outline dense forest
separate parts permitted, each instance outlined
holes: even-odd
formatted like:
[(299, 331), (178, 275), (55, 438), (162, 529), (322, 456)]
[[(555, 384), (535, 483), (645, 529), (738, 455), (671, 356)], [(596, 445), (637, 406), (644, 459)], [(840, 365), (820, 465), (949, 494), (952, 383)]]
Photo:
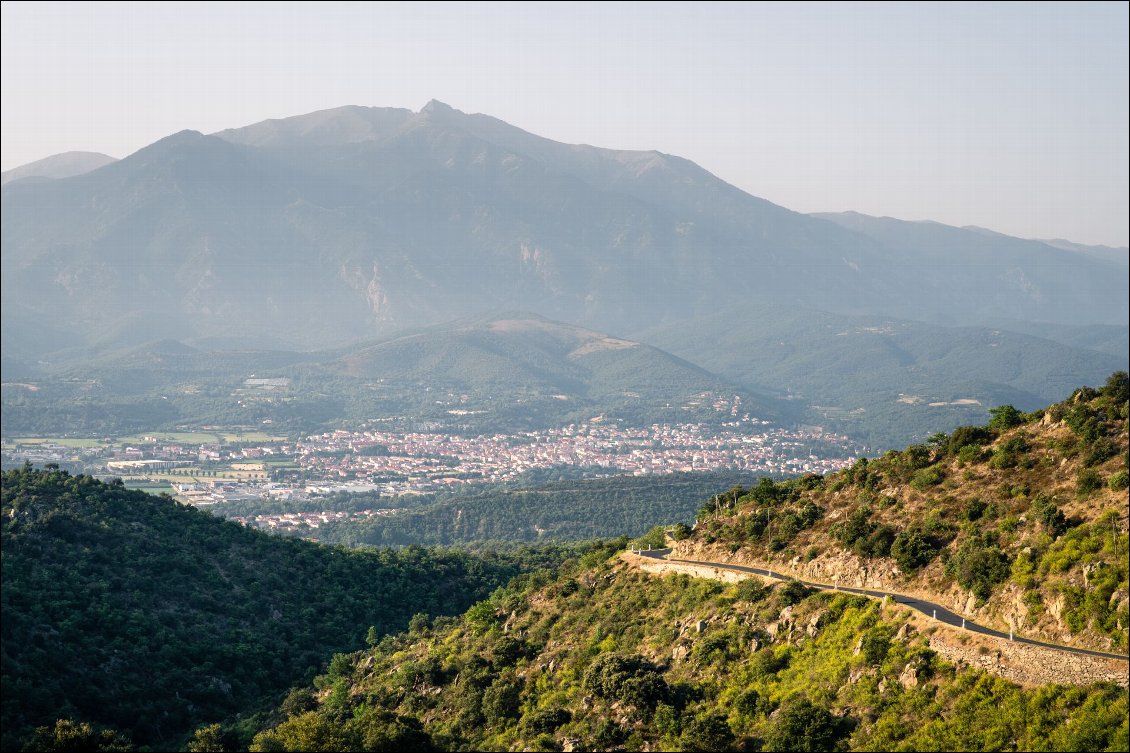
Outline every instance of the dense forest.
[(3, 473), (2, 594), (3, 749), (15, 750), (35, 727), (54, 723), (57, 718), (113, 727), (138, 744), (170, 746), (198, 725), (256, 709), (293, 685), (311, 679), (335, 651), (355, 650), (387, 633), (403, 630), (415, 614), (454, 616), (522, 571), (556, 564), (568, 548), (513, 549), (507, 554), (480, 554), (410, 547), (398, 550), (352, 551), (266, 535), (158, 497), (56, 470), (26, 468)]
[(623, 535), (638, 536), (659, 523), (693, 519), (703, 500), (720, 488), (753, 481), (751, 476), (740, 472), (711, 472), (577, 480), (517, 487), (498, 486), (439, 497), (379, 497), (365, 494), (345, 495), (291, 502), (243, 502), (210, 507), (210, 511), (226, 516), (328, 509), (405, 508), (393, 515), (359, 520), (328, 521), (315, 528), (301, 527), (297, 535), (330, 544), (359, 545), (464, 545), (488, 542), (522, 542), (579, 540)]

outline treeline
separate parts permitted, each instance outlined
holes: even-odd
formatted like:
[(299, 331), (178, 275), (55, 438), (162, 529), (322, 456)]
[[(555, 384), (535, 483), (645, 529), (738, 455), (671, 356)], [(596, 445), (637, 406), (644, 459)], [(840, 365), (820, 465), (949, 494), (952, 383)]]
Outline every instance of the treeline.
[(358, 649), (366, 639), (405, 629), (414, 614), (455, 615), (520, 572), (553, 566), (572, 551), (567, 548), (512, 549), (505, 554), (479, 554), (413, 547), (398, 550), (352, 551), (269, 536), (161, 498), (52, 469), (40, 471), (27, 467), (2, 474), (2, 601), (3, 749), (19, 749), (32, 730), (61, 718), (118, 729), (138, 744), (168, 746), (197, 725), (254, 709), (295, 683), (311, 679), (334, 652)]

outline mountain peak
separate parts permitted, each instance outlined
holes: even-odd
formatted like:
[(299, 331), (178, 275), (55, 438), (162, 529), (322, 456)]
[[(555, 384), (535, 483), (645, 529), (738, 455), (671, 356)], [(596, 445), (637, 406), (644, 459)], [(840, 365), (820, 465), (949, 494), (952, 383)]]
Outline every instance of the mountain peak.
[(421, 114), (455, 114), (461, 112), (436, 99), (431, 99), (420, 111)]

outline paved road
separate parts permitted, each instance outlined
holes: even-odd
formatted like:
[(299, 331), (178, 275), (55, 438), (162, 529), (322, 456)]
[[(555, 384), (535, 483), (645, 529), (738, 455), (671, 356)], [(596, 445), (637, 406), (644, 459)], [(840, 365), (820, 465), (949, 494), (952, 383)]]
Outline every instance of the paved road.
[[(889, 591), (872, 590), (843, 586), (834, 586), (800, 580), (803, 584), (823, 590), (834, 590), (879, 598), (888, 597), (896, 603), (905, 605), (948, 625), (960, 627), (972, 632), (1009, 640), (1009, 634), (974, 623), (940, 605)], [(667, 559), (670, 549), (638, 551), (640, 555), (658, 560), (745, 572), (784, 581), (799, 580), (764, 568), (758, 568), (728, 563), (707, 562), (681, 559)], [(1017, 636), (1012, 638), (1014, 642), (1058, 650), (1076, 654), (1127, 661), (1128, 656), (1042, 642)]]

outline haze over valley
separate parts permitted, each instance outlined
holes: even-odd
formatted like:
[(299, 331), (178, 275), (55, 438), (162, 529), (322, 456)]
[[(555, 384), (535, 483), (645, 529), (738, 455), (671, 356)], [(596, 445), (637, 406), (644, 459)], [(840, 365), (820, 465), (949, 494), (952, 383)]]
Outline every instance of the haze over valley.
[[(1126, 363), (1127, 251), (1022, 240), (978, 229), (848, 215), (803, 215), (748, 195), (679, 156), (560, 144), (483, 115), (467, 115), (434, 100), (419, 111), (349, 106), (204, 135), (186, 130), (120, 160), (65, 179), (41, 174), (6, 184), (3, 196), (3, 354), (6, 432), (104, 432), (118, 423), (129, 429), (168, 429), (209, 423), (218, 414), (312, 430), (393, 411), (386, 394), (405, 396), (424, 380), (493, 404), (481, 420), (548, 425), (604, 413), (633, 420), (657, 417), (659, 405), (685, 405), (688, 395), (714, 390), (743, 393), (757, 417), (827, 427), (880, 451), (971, 420), (1006, 402), (1030, 409), (1054, 400), (1078, 383), (1095, 383)], [(250, 377), (333, 381), (330, 391), (304, 390), (277, 400), (243, 399), (242, 383)], [(95, 413), (78, 408), (93, 395), (106, 398)], [(362, 385), (381, 378), (385, 395)]]

